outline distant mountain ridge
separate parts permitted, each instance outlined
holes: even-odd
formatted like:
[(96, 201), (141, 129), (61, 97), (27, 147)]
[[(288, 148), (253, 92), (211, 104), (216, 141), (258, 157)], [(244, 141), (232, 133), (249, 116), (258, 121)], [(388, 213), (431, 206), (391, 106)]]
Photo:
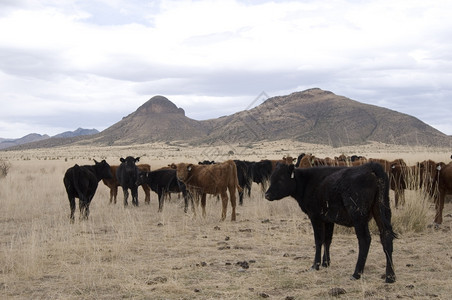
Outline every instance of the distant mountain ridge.
[[(52, 138), (46, 134), (43, 135), (35, 133), (31, 133), (21, 138), (15, 139), (8, 139), (0, 138), (0, 149), (4, 149), (21, 145), (42, 141)], [(53, 136), (53, 138), (65, 138), (82, 136), (95, 134), (100, 132), (95, 129), (87, 129), (79, 128), (74, 131), (67, 131)]]
[(97, 145), (101, 146), (141, 144), (155, 142), (165, 142), (180, 141), (196, 145), (218, 143), (250, 143), (267, 140), (273, 141), (286, 140), (329, 145), (335, 147), (355, 145), (371, 142), (412, 146), (423, 146), (449, 147), (452, 143), (452, 137), (444, 134), (418, 119), (412, 116), (381, 107), (366, 104), (316, 88), (283, 96), (272, 97), (252, 109), (241, 111), (231, 115), (209, 120), (198, 121), (185, 116), (185, 111), (163, 96), (154, 96), (135, 111), (103, 131), (93, 135), (70, 138), (52, 138), (12, 148), (17, 149), (51, 147), (74, 144), (83, 145)]
[(80, 136), (91, 135), (99, 133), (100, 132), (96, 129), (87, 129), (79, 128), (74, 131), (68, 131), (52, 136), (55, 138), (64, 138), (75, 137)]

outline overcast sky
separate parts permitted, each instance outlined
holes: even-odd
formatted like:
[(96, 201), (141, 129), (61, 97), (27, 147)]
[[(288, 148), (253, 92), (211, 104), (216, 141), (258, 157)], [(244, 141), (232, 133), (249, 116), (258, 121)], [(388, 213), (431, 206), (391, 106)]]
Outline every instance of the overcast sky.
[(102, 130), (119, 121), (155, 95), (163, 95), (186, 111), (186, 116), (199, 120), (228, 115), (246, 108), (263, 92), (270, 96), (277, 96), (316, 87), (365, 103), (381, 106), (414, 116), (446, 134), (452, 135), (452, 1), (385, 0), (371, 1), (358, 0), (286, 1), (203, 1), (75, 0), (0, 0), (0, 138), (18, 138), (32, 132), (53, 135), (80, 127)]

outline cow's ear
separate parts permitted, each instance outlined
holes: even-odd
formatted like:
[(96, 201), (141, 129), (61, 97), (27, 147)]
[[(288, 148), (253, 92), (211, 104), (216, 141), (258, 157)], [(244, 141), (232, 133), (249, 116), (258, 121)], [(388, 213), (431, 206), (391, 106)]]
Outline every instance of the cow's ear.
[(141, 157), (137, 157), (136, 159), (135, 157), (135, 162), (138, 162), (140, 158)]
[(121, 162), (125, 162), (125, 159), (121, 157), (120, 160)]
[(94, 158), (93, 160), (97, 166), (98, 163)]
[(188, 171), (191, 171), (193, 166), (193, 164), (189, 164), (187, 168)]

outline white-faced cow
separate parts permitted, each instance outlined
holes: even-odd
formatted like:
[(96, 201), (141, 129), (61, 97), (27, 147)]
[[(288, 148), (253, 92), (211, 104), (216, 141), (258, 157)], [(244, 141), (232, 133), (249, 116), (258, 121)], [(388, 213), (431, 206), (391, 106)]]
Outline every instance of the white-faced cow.
[(184, 198), (185, 205), (184, 212), (187, 212), (188, 208), (188, 202), (190, 197), (193, 209), (193, 199), (187, 192), (185, 184), (177, 179), (176, 170), (172, 169), (160, 169), (155, 171), (147, 172), (140, 172), (136, 184), (138, 185), (147, 184), (151, 189), (151, 190), (158, 194), (159, 204), (158, 212), (163, 211), (164, 198), (166, 194), (171, 193), (182, 193)]
[(70, 218), (71, 222), (74, 222), (74, 214), (76, 205), (75, 198), (79, 198), (80, 218), (88, 219), (89, 213), (89, 206), (91, 201), (95, 194), (99, 180), (106, 178), (112, 178), (112, 176), (109, 164), (104, 159), (100, 162), (95, 161), (94, 159), (95, 165), (87, 165), (83, 166), (75, 165), (67, 170), (64, 176), (63, 182), (64, 182), (70, 205)]
[(117, 179), (123, 190), (124, 198), (124, 206), (128, 206), (128, 201), (127, 201), (129, 193), (128, 194), (128, 189), (132, 190), (131, 191), (132, 197), (132, 204), (138, 207), (138, 187), (136, 184), (137, 179), (139, 170), (135, 163), (139, 161), (139, 157), (135, 158), (130, 156), (120, 159), (121, 163), (116, 171), (116, 175)]
[(200, 193), (201, 197), (202, 214), (205, 218), (206, 214), (205, 208), (206, 204), (206, 194), (219, 195), (221, 196), (222, 204), (222, 211), (221, 220), (223, 221), (226, 217), (228, 199), (227, 190), (229, 193), (232, 209), (231, 220), (236, 221), (236, 190), (240, 192), (241, 188), (238, 184), (236, 164), (231, 160), (226, 161), (226, 162), (208, 165), (197, 165), (185, 163), (180, 163), (176, 165), (177, 174), (177, 178), (185, 184), (192, 194)]
[(302, 169), (289, 165), (279, 164), (270, 179), (270, 186), (265, 196), (270, 201), (277, 200), (290, 196), (296, 199), (300, 207), (309, 217), (313, 228), (316, 248), (313, 269), (318, 270), (321, 263), (321, 249), (323, 244), (324, 250), (322, 265), (327, 268), (330, 264), (330, 255), (329, 250), (332, 239), (334, 223), (350, 227), (354, 227), (359, 242), (359, 251), (357, 263), (352, 278), (359, 279), (363, 272), (371, 241), (368, 223), (373, 216), (380, 231), (380, 238), (386, 257), (386, 283), (395, 282), (395, 275), (392, 262), (393, 240), (396, 236), (392, 229), (391, 220), (391, 212), (389, 202), (389, 186), (388, 177), (381, 165), (374, 163), (368, 163), (361, 166), (353, 167), (323, 167)]

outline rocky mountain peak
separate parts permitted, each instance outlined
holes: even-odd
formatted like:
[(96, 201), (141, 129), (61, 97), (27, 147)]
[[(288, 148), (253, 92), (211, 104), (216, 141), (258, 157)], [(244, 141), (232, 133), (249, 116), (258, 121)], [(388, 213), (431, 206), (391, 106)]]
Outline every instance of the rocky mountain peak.
[(185, 115), (185, 111), (181, 108), (179, 108), (172, 102), (165, 97), (159, 95), (153, 97), (137, 109), (137, 114), (143, 115), (156, 114), (167, 114), (172, 113)]

